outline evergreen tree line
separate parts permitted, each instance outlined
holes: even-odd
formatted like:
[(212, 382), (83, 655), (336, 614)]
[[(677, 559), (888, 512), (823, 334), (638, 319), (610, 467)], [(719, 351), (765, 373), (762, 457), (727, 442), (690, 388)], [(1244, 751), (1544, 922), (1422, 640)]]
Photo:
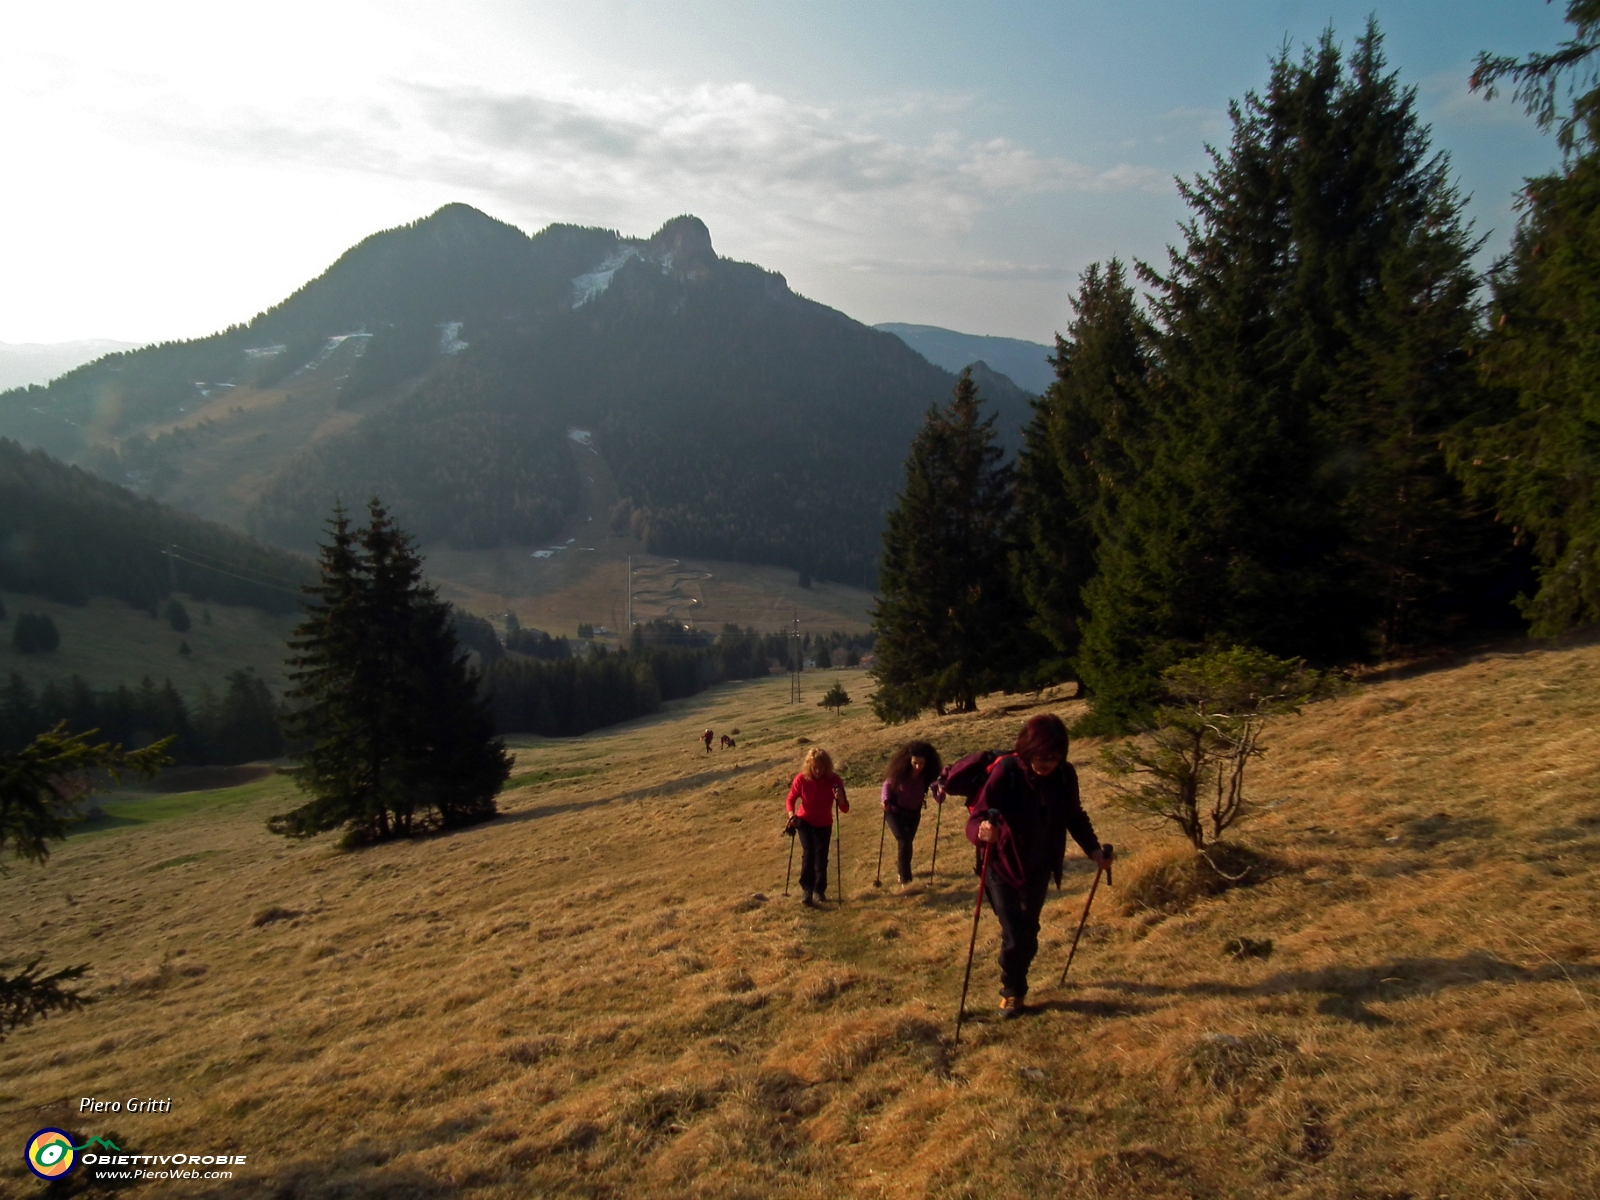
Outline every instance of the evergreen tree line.
[(666, 701), (694, 695), (718, 682), (766, 676), (774, 649), (786, 654), (784, 635), (764, 635), (730, 626), (719, 636), (689, 631), (668, 620), (637, 626), (629, 646), (612, 652), (598, 645), (586, 656), (545, 659), (508, 655), (484, 666), (484, 685), (497, 731), (530, 732), (546, 736), (570, 736), (653, 713)]
[[(551, 660), (568, 658), (572, 656), (571, 646), (565, 637), (552, 637), (549, 633), (535, 629), (522, 627), (515, 613), (508, 613), (506, 619), (506, 635), (503, 650), (537, 658)], [(581, 626), (579, 632), (581, 637), (584, 630)], [(490, 625), (491, 636), (493, 631)]]
[[(588, 655), (531, 658), (512, 654), (484, 664), (484, 689), (499, 732), (530, 732), (548, 736), (570, 736), (653, 713), (665, 701), (687, 697), (720, 682), (761, 677), (788, 666), (791, 640), (785, 632), (763, 633), (728, 623), (718, 636), (702, 630), (690, 630), (671, 620), (658, 619), (636, 626), (627, 647), (612, 652), (599, 645)], [(841, 658), (871, 649), (872, 636), (837, 633), (804, 636), (803, 653), (818, 656), (819, 667), (830, 649)]]
[(1281, 54), (1264, 89), (1231, 106), (1232, 139), (1180, 193), (1191, 211), (1164, 267), (1099, 263), (1083, 274), (1069, 328), (1057, 339), (1055, 384), (1038, 400), (1015, 468), (1004, 465), (969, 378), (946, 408), (932, 410), (912, 447), (904, 488), (885, 534), (877, 697), (879, 715), (898, 720), (927, 707), (970, 709), (981, 692), (1078, 678), (1094, 701), (1090, 726), (1113, 730), (1143, 720), (1161, 699), (1163, 670), (1208, 647), (1239, 645), (1322, 664), (1395, 656), (1532, 619), (1546, 633), (1600, 617), (1599, 523), (1593, 498), (1600, 439), (1586, 351), (1600, 294), (1600, 191), (1588, 141), (1579, 139), (1562, 176), (1532, 181), (1513, 252), (1493, 272), (1487, 310), (1472, 260), (1481, 245), (1463, 218), (1445, 154), (1432, 151), (1411, 90), (1387, 70), (1373, 23), (1346, 56), (1328, 34), (1297, 58)]
[(70, 735), (96, 731), (95, 739), (127, 747), (142, 748), (169, 737), (173, 739), (167, 753), (180, 765), (233, 764), (281, 756), (286, 750), (279, 705), (262, 679), (243, 669), (230, 675), (220, 698), (206, 688), (195, 705), (188, 704), (168, 679), (158, 686), (147, 676), (138, 686), (96, 690), (76, 675), (61, 684), (50, 682), (36, 690), (14, 672), (0, 692), (0, 754), (17, 753), (38, 736), (64, 723)]
[[(151, 612), (170, 591), (183, 591), (201, 600), (255, 607), (273, 613), (291, 612), (299, 605), (299, 586), (311, 577), (309, 560), (135, 495), (125, 489), (6, 439), (0, 439), (0, 589), (41, 595), (64, 603), (81, 604), (96, 595), (111, 596)], [(176, 545), (176, 558), (164, 553)]]

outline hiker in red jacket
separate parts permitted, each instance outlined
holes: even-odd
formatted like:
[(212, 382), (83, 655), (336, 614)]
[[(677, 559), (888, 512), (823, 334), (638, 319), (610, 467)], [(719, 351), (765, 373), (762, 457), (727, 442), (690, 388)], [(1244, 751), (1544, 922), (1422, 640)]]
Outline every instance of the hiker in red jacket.
[(1000, 955), (1002, 1017), (1009, 1019), (1021, 1015), (1028, 988), (1028, 970), (1037, 951), (1041, 912), (1051, 878), (1060, 884), (1068, 832), (1089, 858), (1104, 867), (1109, 861), (1080, 802), (1077, 774), (1066, 758), (1069, 738), (1064, 724), (1052, 713), (1032, 717), (1019, 733), (1014, 753), (996, 760), (970, 808), (967, 836), (975, 845), (986, 846), (990, 858), (986, 892), (1003, 931)]
[[(896, 839), (898, 878), (903, 889), (912, 882), (912, 858), (914, 841), (927, 800), (928, 789), (940, 775), (942, 764), (937, 750), (926, 741), (912, 741), (903, 746), (890, 760), (882, 788), (881, 801), (889, 829)], [(943, 794), (935, 793), (937, 803), (943, 803)]]
[(802, 850), (800, 881), (806, 907), (814, 907), (825, 899), (829, 848), (836, 804), (840, 813), (849, 813), (849, 806), (843, 781), (834, 771), (831, 756), (818, 746), (807, 751), (801, 772), (794, 777), (786, 801), (789, 823), (800, 838)]
[(702, 733), (701, 738), (706, 753), (710, 753), (714, 736), (714, 731), (708, 727)]

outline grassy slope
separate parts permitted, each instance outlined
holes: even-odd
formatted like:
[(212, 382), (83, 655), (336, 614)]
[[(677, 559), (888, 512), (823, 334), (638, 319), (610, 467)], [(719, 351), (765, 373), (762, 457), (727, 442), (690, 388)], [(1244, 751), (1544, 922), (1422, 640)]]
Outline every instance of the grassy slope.
[[(221, 694), (228, 674), (243, 667), (255, 670), (276, 691), (281, 689), (286, 639), (299, 619), (294, 615), (272, 615), (251, 608), (202, 603), (187, 596), (181, 596), (194, 627), (180, 635), (167, 622), (119, 601), (99, 596), (82, 607), (60, 604), (34, 596), (8, 592), (2, 595), (9, 617), (0, 623), (0, 680), (15, 671), (36, 688), (48, 680), (64, 681), (76, 673), (98, 689), (123, 684), (135, 687), (146, 674), (159, 683), (167, 677), (188, 699), (194, 699), (204, 685)], [(50, 614), (62, 636), (58, 650), (47, 654), (22, 654), (12, 647), (11, 636), (17, 614), (26, 612)], [(202, 612), (209, 607), (213, 623), (203, 624)], [(191, 648), (190, 656), (177, 652), (185, 640)]]
[[(282, 779), (253, 784), (185, 815), (73, 837), (43, 870), (15, 867), (2, 901), (11, 946), (61, 962), (92, 960), (101, 1003), (25, 1030), (0, 1047), (5, 1144), (49, 1123), (76, 1129), (78, 1096), (171, 1095), (171, 1114), (106, 1117), (82, 1127), (130, 1147), (230, 1149), (253, 1156), (244, 1180), (193, 1189), (216, 1196), (994, 1196), (1592, 1196), (1598, 1188), (1599, 1035), (1600, 647), (1489, 655), (1457, 668), (1371, 684), (1280, 726), (1256, 791), (1269, 804), (1248, 835), (1296, 869), (1166, 920), (1116, 910), (1136, 860), (1102, 898), (1067, 989), (1052, 987), (1089, 875), (1078, 869), (1048, 906), (1032, 1018), (1004, 1026), (993, 1020), (995, 925), (985, 918), (973, 986), (977, 1016), (954, 1051), (949, 1040), (971, 910), (970, 854), (947, 819), (938, 879), (908, 897), (870, 887), (879, 821), (869, 786), (895, 741), (916, 731), (951, 752), (1010, 739), (1029, 703), (885, 731), (863, 711), (824, 715), (816, 676), (801, 709), (788, 708), (786, 678), (720, 688), (659, 717), (581, 740), (524, 744), (503, 820), (449, 837), (349, 854), (272, 839), (260, 822), (288, 802)], [(782, 897), (781, 788), (797, 765), (801, 735), (833, 746), (860, 805), (844, 822), (847, 904), (815, 914)], [(1168, 851), (1168, 835), (1127, 826), (1088, 764), (1085, 799), (1104, 837), (1153, 860)], [(737, 751), (703, 755), (695, 735), (704, 726), (742, 729)], [(1221, 944), (1239, 935), (1274, 940), (1270, 959), (1229, 960)], [(0, 1184), (27, 1193), (15, 1158)], [(839, 673), (859, 702), (867, 681)], [(272, 907), (297, 915), (254, 925)]]

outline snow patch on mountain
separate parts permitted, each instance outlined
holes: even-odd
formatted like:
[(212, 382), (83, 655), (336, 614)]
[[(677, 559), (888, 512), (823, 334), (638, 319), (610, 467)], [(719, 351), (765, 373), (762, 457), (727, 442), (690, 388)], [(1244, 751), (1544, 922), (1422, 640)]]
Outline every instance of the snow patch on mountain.
[(593, 271), (573, 278), (572, 283), (574, 291), (573, 308), (580, 307), (605, 291), (616, 273), (629, 259), (639, 256), (639, 250), (633, 246), (623, 246), (605, 258)]
[(464, 323), (460, 321), (453, 322), (441, 322), (437, 327), (440, 332), (439, 353), (446, 355), (458, 354), (470, 345), (458, 337)]

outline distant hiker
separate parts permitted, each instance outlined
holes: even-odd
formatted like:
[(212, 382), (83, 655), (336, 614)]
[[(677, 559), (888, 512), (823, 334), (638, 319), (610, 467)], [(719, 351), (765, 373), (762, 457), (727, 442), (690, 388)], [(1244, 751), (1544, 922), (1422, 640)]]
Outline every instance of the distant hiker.
[(714, 733), (712, 729), (708, 728), (703, 731), (701, 736), (704, 746), (705, 753), (710, 753), (712, 748), (712, 742), (714, 737)]
[[(899, 749), (890, 760), (882, 787), (881, 801), (888, 827), (896, 840), (898, 877), (902, 888), (912, 882), (913, 845), (931, 784), (939, 777), (942, 767), (940, 756), (932, 745), (924, 741), (911, 741)], [(935, 793), (935, 801), (943, 804), (943, 793)]]
[(1081, 804), (1076, 771), (1066, 760), (1069, 734), (1055, 714), (1043, 714), (1027, 720), (1016, 741), (1014, 753), (996, 759), (983, 786), (969, 806), (968, 839), (990, 854), (986, 893), (1001, 926), (1001, 1014), (1008, 1019), (1021, 1015), (1028, 988), (1028, 970), (1037, 950), (1041, 911), (1052, 876), (1060, 884), (1068, 832), (1090, 858), (1103, 867), (1109, 861)]
[(720, 745), (722, 749), (729, 749), (736, 748), (736, 744), (734, 740), (731, 736), (725, 734), (720, 737)]
[(849, 805), (843, 781), (835, 772), (830, 755), (823, 748), (812, 746), (806, 753), (801, 772), (794, 777), (785, 802), (790, 827), (796, 831), (802, 846), (802, 862), (800, 880), (805, 905), (812, 907), (825, 899), (829, 848), (836, 804), (839, 812), (849, 813)]

